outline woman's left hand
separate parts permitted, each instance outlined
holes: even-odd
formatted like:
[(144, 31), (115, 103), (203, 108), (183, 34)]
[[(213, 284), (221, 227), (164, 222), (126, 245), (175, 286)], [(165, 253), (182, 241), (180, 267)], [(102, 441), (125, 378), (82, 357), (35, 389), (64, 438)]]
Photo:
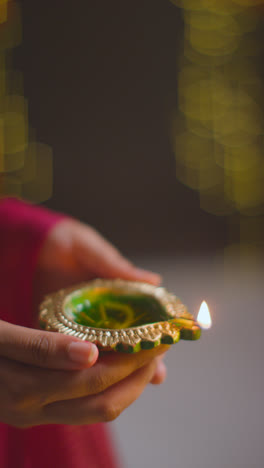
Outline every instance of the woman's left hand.
[[(57, 223), (50, 231), (48, 236), (40, 252), (34, 290), (35, 294), (35, 308), (36, 310), (44, 295), (79, 282), (90, 280), (97, 277), (108, 278), (121, 278), (126, 280), (147, 282), (155, 285), (159, 285), (161, 280), (160, 276), (151, 272), (137, 268), (130, 262), (122, 256), (120, 252), (91, 227), (71, 218), (65, 218)], [(166, 368), (161, 357), (157, 358), (157, 368), (151, 382), (154, 384), (160, 384), (165, 380), (166, 374)]]

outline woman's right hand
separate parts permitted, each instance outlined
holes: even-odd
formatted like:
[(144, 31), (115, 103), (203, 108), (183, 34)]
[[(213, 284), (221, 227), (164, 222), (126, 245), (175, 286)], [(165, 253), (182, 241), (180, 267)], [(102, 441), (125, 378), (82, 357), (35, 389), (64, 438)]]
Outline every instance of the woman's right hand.
[(143, 351), (134, 354), (106, 353), (98, 359), (98, 350), (96, 346), (65, 335), (25, 328), (0, 321), (0, 421), (13, 426), (23, 428), (44, 424), (72, 424), (76, 425), (89, 424), (114, 420), (123, 410), (137, 399), (149, 382), (160, 383), (162, 379), (157, 378), (157, 368), (159, 357), (170, 347), (163, 345), (148, 351)]

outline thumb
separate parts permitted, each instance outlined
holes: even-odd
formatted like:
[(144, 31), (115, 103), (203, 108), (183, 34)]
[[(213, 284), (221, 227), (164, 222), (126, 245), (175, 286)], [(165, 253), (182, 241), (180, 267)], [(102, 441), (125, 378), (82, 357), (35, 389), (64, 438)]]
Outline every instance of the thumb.
[(76, 338), (53, 332), (48, 332), (31, 329), (11, 324), (0, 320), (0, 356), (28, 364), (41, 367), (59, 369), (78, 369), (87, 368), (93, 366), (97, 360), (98, 356), (98, 348), (92, 343), (79, 340)]

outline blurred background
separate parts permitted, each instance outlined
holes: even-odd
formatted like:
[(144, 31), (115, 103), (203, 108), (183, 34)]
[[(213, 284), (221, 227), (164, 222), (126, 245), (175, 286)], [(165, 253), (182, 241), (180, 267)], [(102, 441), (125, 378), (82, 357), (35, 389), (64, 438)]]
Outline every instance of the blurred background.
[(264, 172), (263, 153), (263, 33), (264, 11), (262, 0), (143, 0), (132, 2), (117, 0), (96, 2), (59, 0), (42, 2), (25, 0), (12, 9), (13, 30), (3, 36), (1, 57), (6, 56), (5, 64), (10, 90), (5, 95), (16, 94), (24, 99), (9, 100), (1, 115), (8, 123), (6, 129), (19, 129), (17, 146), (7, 140), (4, 164), (6, 180), (1, 179), (7, 191), (73, 216), (94, 226), (138, 264), (162, 273), (166, 287), (180, 296), (195, 315), (202, 300), (207, 299), (213, 319), (213, 328), (197, 343), (181, 343), (171, 350), (167, 358), (168, 380), (161, 388), (151, 388), (113, 424), (124, 467), (209, 468), (263, 468), (263, 364), (262, 313)]
[(60, 2), (23, 2), (23, 42), (17, 51), (17, 62), (24, 75), (25, 94), (29, 103), (29, 120), (36, 130), (38, 140), (53, 147), (53, 194), (46, 204), (50, 208), (64, 211), (94, 225), (126, 253), (134, 252), (197, 251), (222, 248), (226, 240), (226, 220), (200, 210), (199, 196), (177, 181), (174, 149), (171, 140), (171, 122), (177, 105), (178, 65), (182, 44), (183, 22), (180, 10), (167, 0), (124, 2), (114, 0), (110, 2), (64, 2), (62, 7)]

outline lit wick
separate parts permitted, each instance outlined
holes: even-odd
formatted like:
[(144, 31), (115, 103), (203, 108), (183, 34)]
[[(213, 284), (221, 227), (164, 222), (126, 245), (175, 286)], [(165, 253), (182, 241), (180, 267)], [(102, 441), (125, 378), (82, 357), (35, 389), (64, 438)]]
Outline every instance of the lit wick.
[(210, 329), (212, 325), (212, 321), (209, 309), (207, 303), (204, 301), (203, 301), (200, 308), (197, 318), (197, 321), (201, 328), (206, 330)]

